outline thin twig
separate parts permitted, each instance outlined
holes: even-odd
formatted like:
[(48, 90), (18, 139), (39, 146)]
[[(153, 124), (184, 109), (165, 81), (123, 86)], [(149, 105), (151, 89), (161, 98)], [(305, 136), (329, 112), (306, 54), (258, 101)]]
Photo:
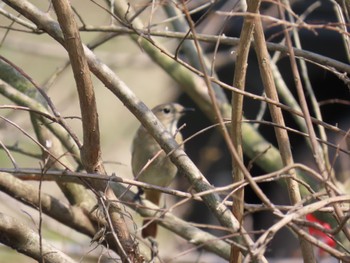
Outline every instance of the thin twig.
[(14, 157), (12, 155), (10, 151), (6, 145), (5, 146), (1, 140), (0, 139), (0, 144), (1, 148), (3, 148), (6, 154), (12, 163), (15, 169), (18, 169), (19, 168), (16, 162)]

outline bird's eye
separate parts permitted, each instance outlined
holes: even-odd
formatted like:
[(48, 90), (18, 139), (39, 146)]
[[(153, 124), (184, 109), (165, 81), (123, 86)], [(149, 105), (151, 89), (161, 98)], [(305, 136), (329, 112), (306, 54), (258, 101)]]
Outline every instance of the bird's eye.
[(169, 108), (165, 108), (164, 107), (163, 112), (167, 114), (170, 113), (171, 110)]

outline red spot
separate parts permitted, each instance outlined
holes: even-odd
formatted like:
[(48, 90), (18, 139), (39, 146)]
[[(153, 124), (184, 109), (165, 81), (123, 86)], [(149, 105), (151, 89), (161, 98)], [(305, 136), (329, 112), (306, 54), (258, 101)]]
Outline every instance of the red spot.
[[(326, 234), (320, 230), (312, 227), (309, 227), (309, 233), (315, 237), (316, 238), (325, 243), (331, 247), (335, 247), (336, 243), (335, 241)], [(329, 224), (321, 221), (311, 214), (307, 214), (306, 217), (306, 219), (310, 222), (314, 222), (319, 224), (324, 228), (328, 230), (332, 229), (331, 228)]]

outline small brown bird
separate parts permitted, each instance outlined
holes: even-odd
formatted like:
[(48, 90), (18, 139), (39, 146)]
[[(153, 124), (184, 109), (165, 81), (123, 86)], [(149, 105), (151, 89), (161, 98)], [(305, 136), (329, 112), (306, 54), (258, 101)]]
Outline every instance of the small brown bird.
[[(132, 169), (134, 177), (139, 181), (163, 187), (167, 187), (173, 180), (177, 172), (177, 167), (173, 164), (169, 158), (156, 141), (147, 131), (143, 126), (140, 126), (133, 140), (132, 149)], [(170, 133), (175, 136), (175, 139), (180, 145), (183, 141), (181, 133), (177, 129), (177, 125), (179, 120), (184, 113), (189, 110), (176, 103), (169, 103), (167, 104), (162, 104), (152, 109), (152, 111), (159, 120)], [(142, 231), (142, 237), (156, 237), (157, 231), (157, 223), (153, 222), (149, 223), (149, 220), (144, 220), (143, 225), (148, 224)], [(145, 189), (145, 198), (157, 205), (159, 205), (161, 194), (161, 192), (154, 190), (149, 190)], [(141, 174), (139, 174), (146, 164), (157, 154), (158, 155)]]

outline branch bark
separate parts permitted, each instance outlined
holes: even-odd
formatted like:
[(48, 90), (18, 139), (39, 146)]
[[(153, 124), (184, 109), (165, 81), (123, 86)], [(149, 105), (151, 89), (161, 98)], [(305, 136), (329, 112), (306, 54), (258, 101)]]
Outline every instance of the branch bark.
[[(253, 33), (255, 24), (253, 19), (246, 15), (241, 31), (240, 40), (237, 51), (237, 57), (235, 65), (235, 69), (233, 82), (233, 86), (243, 91), (245, 90), (245, 84), (247, 68), (247, 62)], [(239, 159), (243, 162), (243, 148), (242, 131), (243, 109), (243, 102), (244, 96), (235, 92), (232, 92), (232, 96), (231, 105), (232, 109), (231, 120), (231, 134), (232, 142), (237, 151)], [(233, 193), (233, 202), (232, 211), (238, 221), (242, 224), (244, 209), (244, 188), (241, 188)], [(244, 179), (244, 174), (235, 158), (232, 158), (233, 179), (233, 183), (237, 182)], [(231, 253), (231, 262), (241, 262), (241, 256), (238, 249), (233, 246)], [(248, 3), (248, 12), (256, 13), (259, 9), (260, 1), (253, 1)]]
[(40, 246), (39, 241), (40, 237), (37, 232), (28, 227), (24, 224), (7, 215), (0, 213), (0, 242), (22, 253), (31, 257), (39, 262), (56, 263), (75, 263), (75, 261), (68, 256), (52, 246), (46, 241), (42, 239), (42, 246), (40, 251)]
[[(102, 163), (100, 141), (100, 135), (97, 109), (94, 91), (88, 63), (84, 53), (84, 48), (80, 38), (79, 30), (75, 21), (72, 9), (68, 0), (63, 0), (59, 1), (53, 1), (53, 5), (57, 15), (60, 26), (64, 36), (64, 40), (63, 44), (68, 52), (72, 67), (78, 91), (82, 118), (83, 130), (83, 145), (81, 149), (81, 157), (83, 165), (87, 172), (97, 172), (102, 174), (106, 173)], [(135, 243), (130, 234), (123, 216), (117, 199), (113, 192), (107, 184), (99, 182), (94, 182), (90, 185), (96, 190), (98, 194), (105, 194), (107, 199), (110, 204), (103, 207), (108, 207), (108, 213), (107, 217), (112, 224), (111, 231), (115, 233), (117, 237), (112, 236), (108, 238), (109, 242), (113, 242), (116, 249), (123, 262), (141, 262), (142, 260), (138, 249), (135, 249)], [(99, 200), (103, 200), (101, 197)]]
[(32, 207), (38, 209), (40, 202), (41, 202), (42, 211), (46, 214), (55, 219), (63, 224), (75, 229), (80, 232), (92, 237), (95, 233), (95, 227), (87, 216), (82, 208), (71, 206), (47, 194), (42, 193), (40, 201), (39, 199), (37, 192), (38, 192), (38, 188), (28, 184), (8, 173), (0, 172), (0, 190), (5, 193), (15, 198), (23, 203)]
[[(258, 59), (262, 79), (265, 90), (267, 96), (275, 101), (279, 101), (277, 92), (273, 78), (269, 54), (267, 50), (265, 38), (261, 20), (260, 18), (256, 17), (255, 20), (256, 27), (254, 32), (255, 48)], [(275, 128), (276, 137), (284, 166), (290, 166), (294, 164), (290, 143), (287, 131), (279, 128)], [(312, 245), (300, 236), (299, 239), (303, 256), (305, 262), (316, 262)], [(300, 203), (301, 197), (298, 184), (295, 180), (287, 179), (288, 188), (289, 194), (292, 204)], [(281, 109), (273, 105), (269, 104), (270, 113), (273, 121), (278, 125), (284, 127), (285, 125)], [(296, 178), (296, 173), (294, 169), (292, 169), (288, 172), (291, 176)]]

